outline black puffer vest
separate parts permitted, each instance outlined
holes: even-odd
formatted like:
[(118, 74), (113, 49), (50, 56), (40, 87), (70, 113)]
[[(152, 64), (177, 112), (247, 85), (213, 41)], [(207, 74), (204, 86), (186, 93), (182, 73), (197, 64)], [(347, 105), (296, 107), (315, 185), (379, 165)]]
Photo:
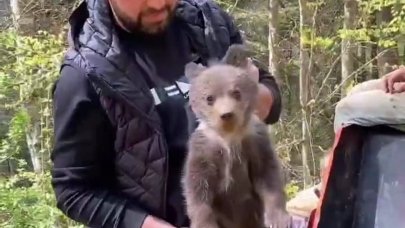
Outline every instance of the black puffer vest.
[[(73, 13), (70, 19), (71, 28), (69, 36), (70, 47), (65, 57), (63, 65), (69, 65), (84, 69), (90, 81), (99, 95), (101, 103), (116, 130), (115, 148), (116, 152), (115, 165), (118, 190), (129, 197), (136, 200), (150, 213), (160, 216), (165, 217), (167, 167), (168, 161), (168, 150), (162, 128), (160, 118), (154, 106), (154, 101), (144, 77), (150, 77), (151, 71), (143, 60), (135, 53), (128, 53), (128, 48), (121, 42), (115, 27), (107, 0), (85, 0)], [(175, 16), (183, 21), (191, 43), (200, 59), (205, 60), (209, 57), (222, 57), (230, 43), (230, 33), (227, 19), (213, 2), (200, 0), (180, 0)]]

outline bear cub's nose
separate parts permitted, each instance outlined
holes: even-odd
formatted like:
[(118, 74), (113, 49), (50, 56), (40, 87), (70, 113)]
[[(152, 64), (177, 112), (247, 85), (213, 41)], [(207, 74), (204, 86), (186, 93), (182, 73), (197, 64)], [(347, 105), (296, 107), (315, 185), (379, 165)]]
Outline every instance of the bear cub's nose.
[(234, 113), (230, 112), (226, 113), (225, 113), (220, 116), (222, 120), (226, 121), (230, 120), (234, 117)]

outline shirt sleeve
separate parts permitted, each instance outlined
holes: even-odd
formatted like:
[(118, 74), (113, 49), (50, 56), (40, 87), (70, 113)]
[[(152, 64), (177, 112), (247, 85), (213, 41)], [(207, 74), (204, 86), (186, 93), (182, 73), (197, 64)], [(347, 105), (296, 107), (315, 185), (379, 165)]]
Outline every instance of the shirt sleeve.
[(62, 70), (60, 77), (54, 89), (53, 99), (54, 111), (54, 132), (55, 136), (54, 147), (51, 157), (53, 164), (51, 171), (52, 177), (52, 184), (57, 202), (57, 207), (68, 217), (89, 227), (99, 227), (140, 228), (146, 216), (145, 212), (132, 201), (111, 190), (114, 172), (114, 131), (99, 102), (98, 98), (83, 72), (66, 65)]
[[(266, 86), (272, 94), (273, 98), (273, 102), (272, 107), (270, 112), (264, 121), (267, 124), (272, 124), (277, 123), (279, 119), (281, 114), (282, 107), (282, 103), (281, 94), (279, 86), (276, 81), (274, 76), (263, 67), (261, 65), (263, 64), (258, 64), (257, 61), (253, 61), (259, 70), (259, 82)], [(243, 39), (239, 30), (235, 25), (231, 16), (221, 9), (220, 11), (227, 22), (228, 26), (228, 30), (230, 34), (230, 44), (243, 44)]]

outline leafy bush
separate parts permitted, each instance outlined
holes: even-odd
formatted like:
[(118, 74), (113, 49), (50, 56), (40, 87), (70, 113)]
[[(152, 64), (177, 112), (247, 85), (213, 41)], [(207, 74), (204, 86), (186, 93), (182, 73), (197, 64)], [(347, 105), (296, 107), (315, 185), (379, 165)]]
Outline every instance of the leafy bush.
[[(41, 31), (35, 36), (25, 36), (17, 34), (13, 29), (0, 32), (0, 51), (2, 52), (0, 56), (0, 98), (5, 103), (4, 107), (12, 117), (8, 132), (0, 145), (0, 159), (21, 159), (25, 157), (21, 154), (28, 150), (41, 160), (43, 165), (47, 163), (49, 159), (41, 159), (49, 156), (52, 145), (52, 139), (51, 90), (53, 85), (59, 74), (60, 61), (64, 51), (63, 38)], [(32, 137), (33, 145), (27, 145), (29, 137)]]
[(49, 173), (40, 174), (40, 175), (30, 172), (20, 172), (19, 174), (4, 180), (0, 184), (0, 227), (9, 228), (13, 227), (18, 228), (33, 228), (76, 227), (82, 227), (66, 217), (55, 205), (55, 198), (51, 186)]
[(287, 194), (287, 199), (291, 199), (295, 197), (300, 190), (301, 190), (297, 183), (291, 182), (287, 184), (285, 188), (286, 196)]
[[(8, 131), (0, 142), (0, 162), (6, 161), (14, 161), (17, 165), (14, 170), (17, 174), (0, 180), (0, 227), (7, 227), (26, 228), (33, 227), (37, 228), (58, 227), (80, 227), (66, 216), (55, 206), (55, 198), (50, 181), (49, 169), (45, 167), (49, 162), (53, 134), (51, 109), (51, 89), (59, 74), (60, 61), (64, 50), (63, 38), (40, 31), (36, 36), (22, 36), (12, 30), (0, 31), (0, 98), (5, 105), (1, 108), (9, 115)], [(38, 172), (32, 172), (28, 164), (32, 162), (34, 156), (42, 167)]]

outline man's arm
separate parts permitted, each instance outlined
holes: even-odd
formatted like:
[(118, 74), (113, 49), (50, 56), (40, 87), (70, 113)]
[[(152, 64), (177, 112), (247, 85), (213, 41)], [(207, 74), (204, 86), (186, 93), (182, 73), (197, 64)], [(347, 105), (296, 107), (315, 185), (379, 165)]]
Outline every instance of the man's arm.
[(52, 158), (53, 163), (52, 172), (52, 183), (57, 201), (57, 207), (72, 219), (91, 227), (102, 227), (141, 228), (147, 214), (127, 199), (115, 193), (109, 189), (114, 173), (113, 169), (114, 151), (113, 147), (114, 141), (113, 129), (109, 124), (107, 116), (103, 112), (96, 96), (83, 73), (66, 65), (62, 71), (54, 93), (54, 117), (55, 143)]
[[(258, 112), (265, 116), (262, 118), (266, 124), (273, 124), (279, 121), (282, 108), (282, 104), (281, 95), (280, 89), (273, 75), (266, 70), (259, 66), (261, 65), (253, 62), (258, 68), (259, 72), (259, 79), (260, 85), (259, 96), (260, 94), (259, 101)], [(243, 39), (239, 30), (235, 25), (231, 16), (224, 11), (222, 9), (221, 12), (226, 20), (228, 24), (228, 30), (230, 34), (230, 44), (243, 44)]]

